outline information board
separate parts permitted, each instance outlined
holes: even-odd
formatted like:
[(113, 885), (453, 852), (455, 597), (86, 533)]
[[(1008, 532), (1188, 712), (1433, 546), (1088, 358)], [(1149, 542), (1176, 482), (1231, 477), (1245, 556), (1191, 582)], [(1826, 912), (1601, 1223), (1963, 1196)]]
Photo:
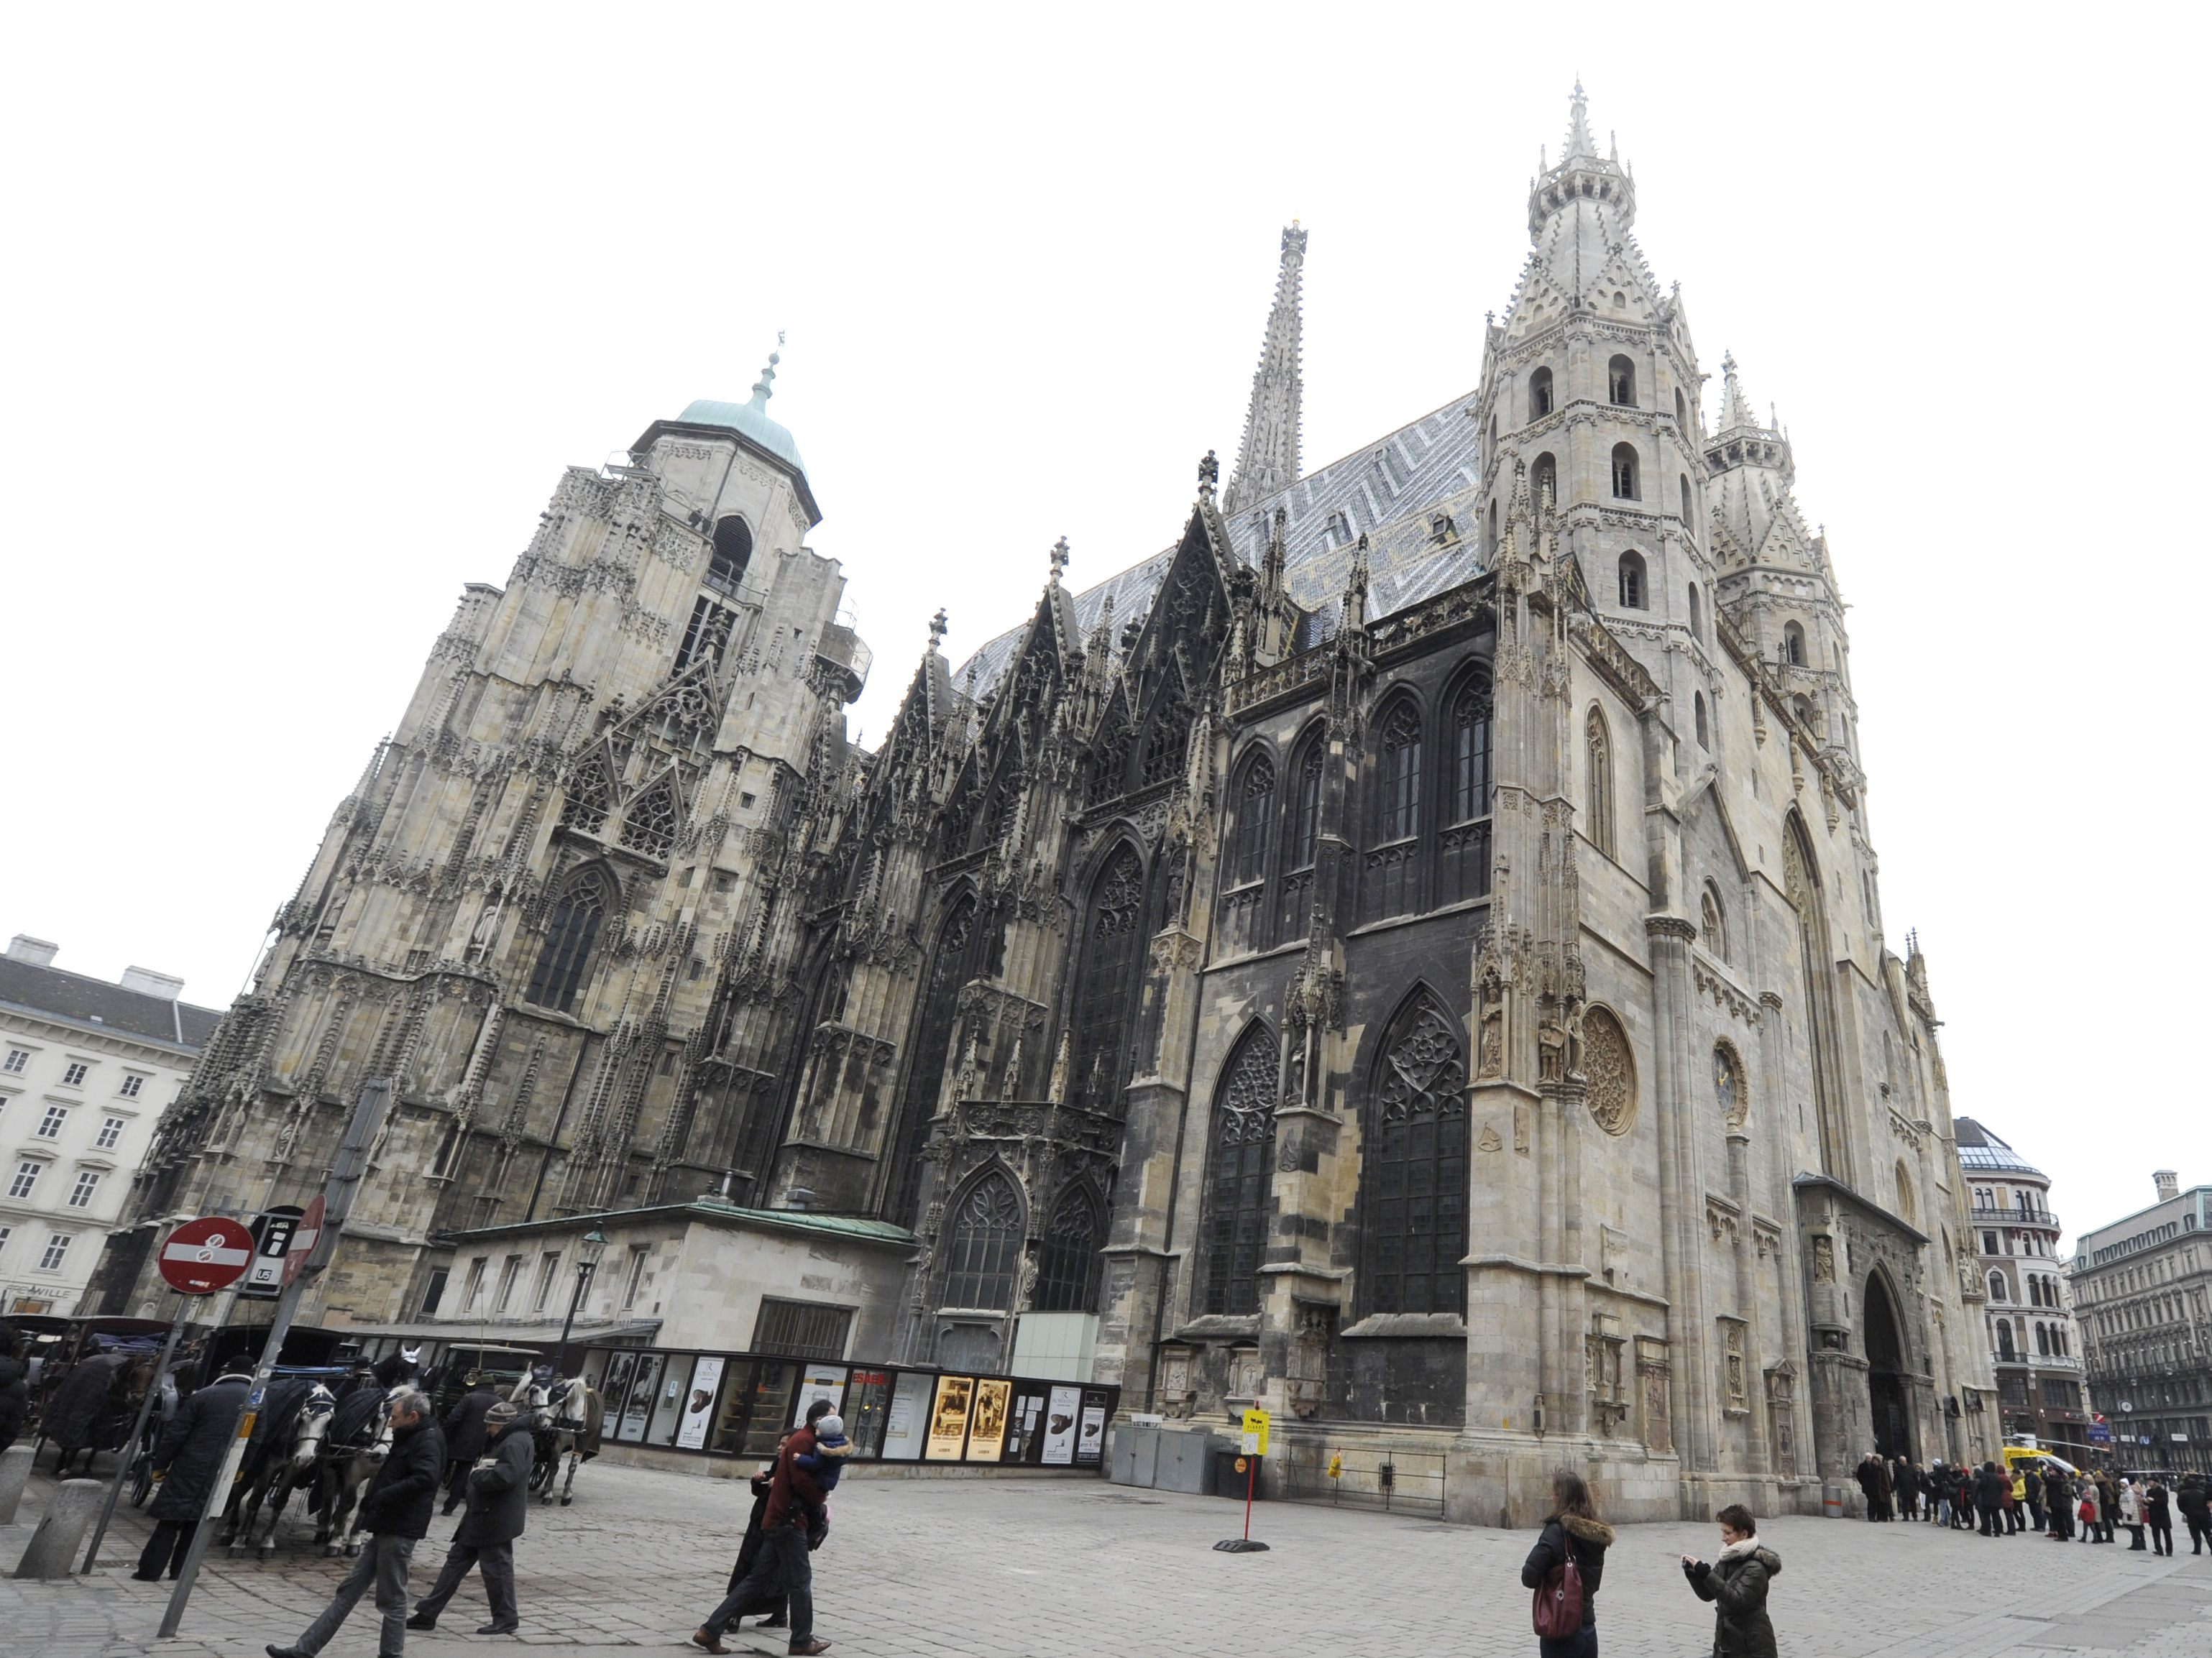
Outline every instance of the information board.
[(726, 1361), (718, 1355), (700, 1357), (692, 1374), (690, 1390), (675, 1443), (679, 1448), (703, 1449), (714, 1414), (714, 1406)]
[(1081, 1391), (1073, 1386), (1056, 1386), (1051, 1389), (1048, 1407), (1042, 1462), (1048, 1466), (1073, 1466), (1081, 1411)]
[(975, 1380), (970, 1376), (939, 1376), (927, 1432), (926, 1459), (935, 1461), (958, 1461), (963, 1455), (974, 1394)]

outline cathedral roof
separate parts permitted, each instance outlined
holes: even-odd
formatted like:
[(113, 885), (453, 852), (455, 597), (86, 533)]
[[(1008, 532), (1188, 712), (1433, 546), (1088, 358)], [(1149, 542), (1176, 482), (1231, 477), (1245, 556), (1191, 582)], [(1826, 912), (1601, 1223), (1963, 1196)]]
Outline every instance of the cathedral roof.
[[(1471, 580), (1481, 569), (1476, 512), (1480, 439), (1470, 392), (1300, 478), (1286, 488), (1244, 503), (1225, 520), (1232, 549), (1240, 560), (1257, 569), (1264, 556), (1272, 515), (1279, 505), (1286, 512), (1286, 586), (1291, 598), (1309, 615), (1297, 645), (1306, 649), (1334, 632), (1357, 537), (1364, 531), (1370, 539), (1370, 620), (1390, 614)], [(1117, 624), (1144, 618), (1174, 556), (1172, 545), (1072, 597), (1079, 628), (1086, 634), (1095, 627), (1109, 594)], [(955, 677), (973, 672), (975, 695), (985, 694), (1011, 662), (1028, 627), (1026, 622), (981, 646)]]
[(782, 464), (793, 475), (805, 503), (815, 523), (820, 521), (804, 463), (791, 431), (767, 414), (767, 404), (771, 396), (781, 353), (771, 352), (749, 400), (744, 404), (712, 399), (693, 399), (673, 422), (659, 422), (634, 446), (644, 450), (664, 425), (715, 428), (734, 433), (767, 457)]

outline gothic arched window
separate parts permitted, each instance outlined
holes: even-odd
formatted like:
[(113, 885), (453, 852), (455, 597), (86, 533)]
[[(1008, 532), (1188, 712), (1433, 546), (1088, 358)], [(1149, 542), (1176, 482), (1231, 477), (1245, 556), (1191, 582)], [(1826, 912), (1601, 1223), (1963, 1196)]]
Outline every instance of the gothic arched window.
[(1081, 952), (1071, 1015), (1073, 1035), (1070, 1045), (1077, 1103), (1118, 1116), (1130, 1059), (1146, 932), (1144, 914), (1146, 890), (1144, 864), (1134, 848), (1124, 842), (1109, 858), (1093, 885), (1090, 904), (1082, 914)]
[(1499, 548), (1498, 518), (1498, 504), (1493, 499), (1489, 504), (1486, 513), (1484, 542), (1484, 549), (1486, 561), (1494, 561)]
[(1537, 457), (1531, 468), (1530, 483), (1533, 502), (1556, 506), (1558, 498), (1557, 487), (1557, 464), (1554, 457), (1547, 452)]
[(1549, 367), (1539, 367), (1530, 374), (1528, 383), (1529, 417), (1533, 420), (1550, 414), (1554, 407), (1553, 373)]
[(1686, 529), (1692, 527), (1692, 505), (1690, 483), (1686, 475), (1678, 473), (1680, 507), (1680, 517)]
[(1095, 746), (1086, 802), (1096, 805), (1120, 795), (1125, 790), (1133, 735), (1126, 721), (1117, 714), (1109, 717)]
[(1999, 1351), (1997, 1357), (2002, 1361), (2012, 1361), (2017, 1357), (2012, 1322), (2008, 1319), (1999, 1319), (1996, 1325)]
[(625, 813), (621, 838), (623, 845), (656, 858), (665, 858), (672, 848), (678, 828), (678, 799), (673, 776), (665, 775), (633, 800)]
[(1265, 1026), (1255, 1023), (1237, 1043), (1218, 1087), (1209, 1151), (1203, 1232), (1203, 1303), (1207, 1314), (1248, 1315), (1259, 1311), (1261, 1294), (1257, 1269), (1264, 1249), (1269, 1210), (1278, 1069), (1277, 1042)]
[(565, 796), (561, 821), (564, 827), (597, 836), (602, 830), (612, 801), (612, 785), (604, 756), (596, 753), (578, 765), (565, 785)]
[(1614, 405), (1632, 407), (1637, 405), (1635, 384), (1636, 377), (1634, 364), (1626, 355), (1616, 355), (1610, 359), (1607, 368), (1607, 384), (1609, 402)]
[(1639, 499), (1638, 476), (1638, 461), (1636, 450), (1632, 445), (1624, 442), (1613, 446), (1611, 459), (1612, 493), (1616, 499)]
[(1155, 704), (1145, 741), (1139, 786), (1147, 786), (1167, 780), (1177, 774), (1183, 766), (1191, 716), (1178, 684), (1170, 684), (1164, 689)]
[(1801, 667), (1806, 665), (1807, 653), (1804, 631), (1798, 623), (1792, 621), (1784, 624), (1782, 646), (1782, 659), (1786, 665)]
[(1620, 607), (1626, 609), (1640, 610), (1647, 608), (1648, 602), (1646, 564), (1641, 554), (1632, 550), (1623, 553), (1618, 562), (1618, 589)]
[(1492, 698), (1489, 675), (1482, 672), (1469, 681), (1455, 699), (1451, 714), (1452, 822), (1464, 823), (1488, 816), (1491, 809)]
[(944, 1303), (947, 1308), (1006, 1310), (1012, 1306), (1022, 1246), (1022, 1206), (1010, 1180), (994, 1172), (975, 1183), (956, 1205), (950, 1242)]
[(1401, 701), (1382, 724), (1381, 742), (1379, 839), (1387, 843), (1415, 835), (1419, 830), (1422, 748), (1420, 716), (1410, 701)]
[(586, 869), (573, 875), (552, 905), (545, 938), (525, 993), (527, 1002), (562, 1013), (571, 1011), (587, 969), (592, 950), (611, 897), (606, 877), (596, 869)]
[(1231, 878), (1238, 885), (1265, 878), (1268, 841), (1275, 810), (1276, 770), (1273, 761), (1265, 751), (1255, 753), (1244, 765), (1242, 786), (1236, 792), (1237, 819), (1232, 840)]
[(2006, 1283), (2002, 1272), (1992, 1269), (1988, 1275), (1988, 1291), (1990, 1301), (2000, 1303), (2007, 1299)]
[(1468, 1159), (1462, 1031), (1437, 1000), (1423, 991), (1408, 1002), (1386, 1032), (1370, 1087), (1359, 1199), (1362, 1248), (1359, 1305), (1367, 1313), (1464, 1314)]
[(1674, 399), (1678, 426), (1686, 431), (1688, 422), (1686, 399), (1681, 390), (1678, 387), (1674, 390)]
[(1693, 638), (1702, 641), (1705, 637), (1703, 608), (1700, 592), (1695, 582), (1687, 584), (1687, 605), (1690, 629)]
[(732, 515), (719, 519), (714, 525), (707, 585), (728, 596), (735, 597), (753, 554), (753, 535), (742, 518)]
[(1103, 1222), (1096, 1196), (1087, 1185), (1076, 1183), (1064, 1190), (1054, 1207), (1045, 1229), (1031, 1309), (1039, 1312), (1090, 1312), (1097, 1309)]
[(1708, 881), (1701, 896), (1701, 916), (1702, 930), (1709, 952), (1724, 963), (1729, 959), (1724, 908), (1717, 887)]
[(1702, 692), (1693, 692), (1693, 710), (1695, 738), (1700, 748), (1709, 750), (1711, 746), (1707, 708)]
[(1294, 790), (1289, 803), (1289, 834), (1285, 865), (1291, 870), (1311, 869), (1316, 860), (1323, 759), (1322, 745), (1317, 736), (1308, 742), (1297, 765)]
[(1589, 838), (1607, 857), (1614, 856), (1614, 786), (1613, 757), (1608, 730), (1601, 711), (1593, 707), (1586, 722), (1587, 822)]
[(892, 1145), (895, 1149), (886, 1188), (885, 1218), (900, 1225), (910, 1225), (915, 1216), (922, 1164), (921, 1155), (939, 1102), (957, 1014), (958, 992), (972, 975), (977, 907), (973, 896), (962, 896), (941, 926), (920, 997)]

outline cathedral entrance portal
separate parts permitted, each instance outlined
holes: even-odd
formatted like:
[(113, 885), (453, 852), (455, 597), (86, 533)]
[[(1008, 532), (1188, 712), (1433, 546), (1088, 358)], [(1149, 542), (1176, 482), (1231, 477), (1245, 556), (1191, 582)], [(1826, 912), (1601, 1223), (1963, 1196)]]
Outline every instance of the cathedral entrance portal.
[(1902, 1379), (1903, 1351), (1893, 1303), (1881, 1274), (1869, 1274), (1864, 1293), (1863, 1339), (1867, 1361), (1875, 1448), (1886, 1458), (1912, 1456), (1910, 1422)]

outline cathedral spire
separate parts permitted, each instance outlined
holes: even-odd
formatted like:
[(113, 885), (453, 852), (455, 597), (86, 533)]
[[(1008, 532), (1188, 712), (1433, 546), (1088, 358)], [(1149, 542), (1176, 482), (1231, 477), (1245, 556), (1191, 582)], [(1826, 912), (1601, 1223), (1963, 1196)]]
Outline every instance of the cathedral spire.
[(1577, 76), (1571, 98), (1570, 122), (1563, 157), (1563, 166), (1578, 157), (1596, 158), (1596, 153), (1587, 120), (1588, 100)]
[(1723, 374), (1723, 391), (1717, 429), (1726, 431), (1735, 428), (1755, 426), (1757, 422), (1751, 411), (1739, 378), (1736, 361), (1730, 352), (1724, 354), (1722, 365)]
[[(773, 394), (773, 386), (780, 359), (780, 349), (771, 351), (758, 379), (751, 389), (750, 406), (764, 411), (767, 403)], [(785, 342), (784, 331), (778, 330), (778, 348)]]
[(1249, 406), (1237, 463), (1222, 505), (1228, 513), (1287, 487), (1300, 472), (1302, 269), (1309, 234), (1295, 222), (1282, 232), (1278, 282), (1252, 386)]

